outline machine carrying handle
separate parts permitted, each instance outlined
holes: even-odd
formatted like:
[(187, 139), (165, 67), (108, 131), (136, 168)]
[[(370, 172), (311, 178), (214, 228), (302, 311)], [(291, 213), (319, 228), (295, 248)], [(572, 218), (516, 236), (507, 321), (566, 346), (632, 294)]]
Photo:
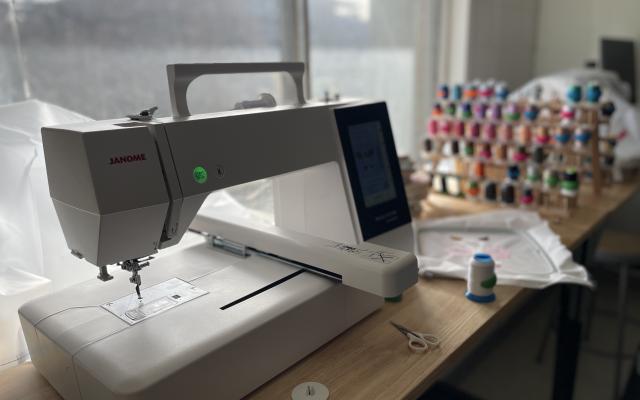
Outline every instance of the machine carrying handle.
[(167, 71), (171, 104), (174, 117), (186, 117), (191, 115), (187, 103), (187, 90), (192, 81), (203, 75), (274, 72), (287, 72), (292, 78), (296, 86), (297, 98), (298, 105), (305, 105), (305, 100), (303, 90), (303, 77), (305, 70), (305, 64), (301, 62), (272, 62), (270, 63), (205, 63), (183, 64), (171, 64), (167, 65)]

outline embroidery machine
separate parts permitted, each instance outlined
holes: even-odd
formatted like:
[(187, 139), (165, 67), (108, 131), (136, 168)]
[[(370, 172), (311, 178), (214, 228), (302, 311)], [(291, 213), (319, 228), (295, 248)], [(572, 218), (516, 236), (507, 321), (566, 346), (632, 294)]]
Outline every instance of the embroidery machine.
[[(303, 63), (264, 63), (256, 64), (183, 64), (167, 66), (174, 117), (155, 119), (148, 113), (128, 118), (42, 128), (42, 134), (51, 196), (71, 253), (99, 267), (98, 279), (80, 284), (24, 304), (19, 313), (33, 363), (61, 395), (68, 399), (111, 399), (238, 398), (244, 396), (383, 305), (383, 298), (397, 296), (418, 280), (410, 217), (385, 103), (349, 101), (306, 103), (302, 90)], [(278, 107), (270, 102), (240, 102), (245, 109), (191, 116), (186, 101), (187, 88), (195, 78), (207, 74), (265, 72), (288, 71), (296, 84), (298, 105)], [(273, 180), (275, 226), (227, 215), (205, 216), (196, 214), (210, 192), (269, 177)], [(178, 243), (189, 229), (207, 233), (208, 240), (153, 259), (149, 256)], [(127, 272), (136, 288), (136, 294), (124, 279)], [(122, 270), (106, 269), (111, 264), (119, 264)]]

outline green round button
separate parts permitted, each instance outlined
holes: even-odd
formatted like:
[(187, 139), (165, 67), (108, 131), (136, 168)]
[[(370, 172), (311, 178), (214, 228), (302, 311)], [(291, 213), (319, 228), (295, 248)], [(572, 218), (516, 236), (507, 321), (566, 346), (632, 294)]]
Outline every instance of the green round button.
[(205, 170), (202, 166), (198, 166), (193, 169), (193, 177), (196, 182), (200, 184), (206, 183), (208, 175), (206, 169)]

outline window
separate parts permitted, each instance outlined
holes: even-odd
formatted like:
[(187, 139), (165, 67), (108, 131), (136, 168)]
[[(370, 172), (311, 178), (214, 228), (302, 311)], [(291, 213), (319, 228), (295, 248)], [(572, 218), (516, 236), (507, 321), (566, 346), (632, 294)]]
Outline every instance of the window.
[[(215, 62), (283, 61), (288, 46), (286, 27), (292, 23), (284, 11), (291, 1), (269, 1), (253, 0), (238, 2), (195, 0), (170, 1), (166, 0), (49, 0), (11, 1), (0, 3), (0, 15), (10, 24), (0, 24), (0, 83), (9, 90), (1, 90), (0, 102), (5, 103), (31, 97), (46, 101), (98, 119), (119, 117), (155, 105), (159, 106), (159, 115), (171, 115), (165, 66), (170, 63)], [(237, 101), (256, 98), (260, 92), (275, 92), (276, 97), (281, 95), (279, 74), (237, 79), (226, 77), (201, 77), (190, 88), (189, 99), (193, 112), (229, 110)]]
[(425, 27), (430, 21), (423, 20), (426, 11), (432, 13), (437, 1), (398, 0), (394, 1), (376, 0), (309, 0), (310, 51), (310, 63), (312, 90), (316, 97), (322, 97), (326, 93), (333, 97), (336, 93), (342, 96), (382, 99), (387, 100), (398, 154), (415, 154), (417, 135), (423, 131), (423, 114), (427, 115), (419, 99), (433, 96), (428, 82), (424, 87), (418, 87), (424, 79), (417, 79), (418, 74), (426, 74), (433, 66), (423, 67), (425, 61), (433, 61), (435, 57), (425, 60), (420, 58), (420, 48), (431, 43), (435, 38), (431, 30), (424, 35)]

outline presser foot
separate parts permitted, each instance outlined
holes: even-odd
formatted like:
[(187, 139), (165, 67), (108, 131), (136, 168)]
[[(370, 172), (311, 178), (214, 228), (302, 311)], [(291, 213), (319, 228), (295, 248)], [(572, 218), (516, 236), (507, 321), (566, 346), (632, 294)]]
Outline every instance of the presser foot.
[(153, 257), (149, 256), (146, 257), (128, 260), (118, 263), (122, 270), (130, 271), (132, 275), (129, 279), (131, 283), (135, 284), (135, 289), (138, 299), (142, 300), (141, 291), (140, 293), (141, 277), (139, 271), (143, 268), (149, 265)]

